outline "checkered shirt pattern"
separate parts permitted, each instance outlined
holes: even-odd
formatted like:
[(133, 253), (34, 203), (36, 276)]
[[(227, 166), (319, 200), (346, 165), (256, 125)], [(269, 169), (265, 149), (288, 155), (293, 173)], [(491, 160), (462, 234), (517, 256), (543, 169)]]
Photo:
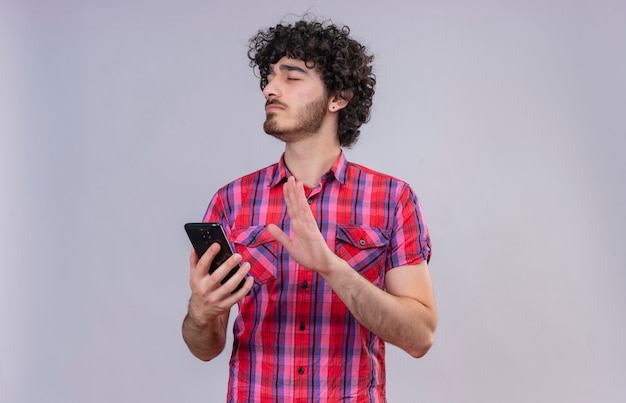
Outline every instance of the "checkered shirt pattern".
[[(290, 235), (290, 222), (283, 199), (283, 184), (290, 175), (283, 158), (277, 163), (231, 182), (215, 194), (205, 214), (204, 221), (220, 222), (233, 246), (251, 266), (250, 274), (254, 277), (255, 283), (249, 295), (240, 301), (233, 329), (234, 339), (230, 368), (227, 402), (385, 402), (385, 342), (358, 323), (343, 303), (320, 276), (296, 263), (285, 249), (272, 238), (265, 225), (273, 222)], [(421, 205), (413, 191), (405, 182), (350, 162), (342, 152), (329, 172), (322, 177), (319, 186), (306, 190), (309, 204), (328, 246), (363, 276), (380, 288), (385, 288), (385, 273), (394, 267), (417, 264), (430, 259), (431, 245), (429, 234), (423, 218)]]

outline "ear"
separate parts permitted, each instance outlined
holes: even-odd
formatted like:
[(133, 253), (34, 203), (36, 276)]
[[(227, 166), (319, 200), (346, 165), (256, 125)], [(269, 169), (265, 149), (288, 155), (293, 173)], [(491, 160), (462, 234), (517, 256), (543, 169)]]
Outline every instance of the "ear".
[(342, 109), (346, 107), (352, 98), (354, 93), (350, 90), (343, 90), (330, 97), (328, 107), (331, 112), (337, 112)]

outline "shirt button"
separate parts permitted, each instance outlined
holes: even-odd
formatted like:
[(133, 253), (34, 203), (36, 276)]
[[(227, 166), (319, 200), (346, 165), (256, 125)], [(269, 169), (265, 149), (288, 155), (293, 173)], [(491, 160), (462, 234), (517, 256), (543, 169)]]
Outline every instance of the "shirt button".
[(303, 367), (299, 367), (298, 372), (298, 374), (302, 375), (303, 373), (304, 375), (304, 369)]
[(360, 239), (359, 243), (362, 247), (363, 246), (366, 244), (366, 241), (363, 239)]
[(310, 206), (313, 202), (313, 198), (308, 198), (307, 203), (308, 201), (308, 203)]
[(306, 289), (308, 286), (308, 284), (306, 280), (301, 283), (301, 287), (302, 289)]
[(301, 322), (299, 326), (299, 328), (302, 332), (303, 331), (306, 329), (306, 326), (304, 322)]

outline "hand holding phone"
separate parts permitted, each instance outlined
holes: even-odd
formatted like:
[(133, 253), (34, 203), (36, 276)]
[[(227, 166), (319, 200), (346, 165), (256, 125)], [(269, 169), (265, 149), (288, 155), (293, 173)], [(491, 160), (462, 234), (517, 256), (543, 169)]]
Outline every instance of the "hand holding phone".
[[(226, 237), (223, 229), (219, 223), (210, 222), (204, 223), (189, 223), (185, 224), (185, 230), (199, 259), (213, 243), (217, 243), (221, 246), (220, 250), (211, 263), (209, 270), (210, 275), (234, 253)], [(240, 266), (236, 265), (219, 283), (223, 284), (231, 278), (236, 273)], [(232, 293), (237, 292), (246, 282), (244, 277)]]

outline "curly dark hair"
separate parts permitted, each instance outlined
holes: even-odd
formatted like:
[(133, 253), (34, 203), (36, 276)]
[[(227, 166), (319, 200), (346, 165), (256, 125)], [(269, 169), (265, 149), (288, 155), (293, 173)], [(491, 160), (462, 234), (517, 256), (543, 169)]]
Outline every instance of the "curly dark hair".
[(336, 94), (348, 101), (348, 105), (339, 111), (338, 135), (341, 146), (350, 147), (355, 144), (360, 133), (359, 127), (369, 120), (376, 78), (372, 70), (373, 55), (368, 54), (366, 47), (349, 37), (350, 31), (348, 26), (338, 26), (328, 21), (322, 22), (302, 20), (292, 24), (279, 24), (274, 27), (259, 31), (249, 42), (248, 56), (252, 69), (257, 67), (262, 91), (268, 83), (268, 75), (271, 65), (277, 63), (283, 56), (304, 61), (309, 68), (315, 68), (320, 71), (328, 94)]

